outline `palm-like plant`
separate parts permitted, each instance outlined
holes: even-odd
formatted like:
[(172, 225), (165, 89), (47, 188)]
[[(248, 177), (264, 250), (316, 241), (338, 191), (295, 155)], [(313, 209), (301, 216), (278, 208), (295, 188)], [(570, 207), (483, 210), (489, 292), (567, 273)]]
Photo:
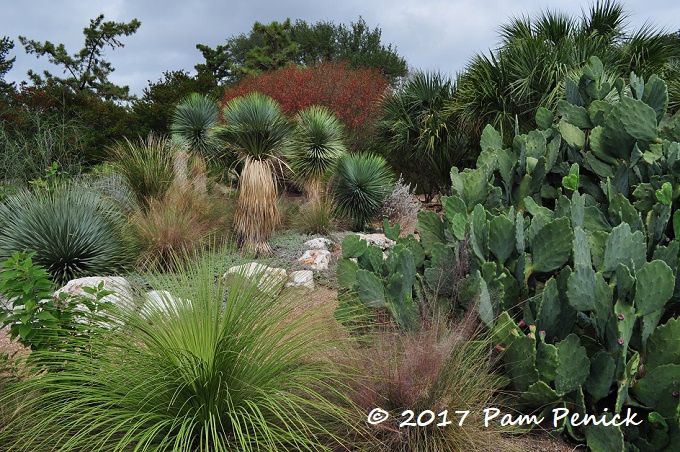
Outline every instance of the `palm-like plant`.
[(76, 185), (57, 186), (54, 190), (20, 191), (8, 197), (0, 206), (0, 259), (25, 250), (35, 252), (34, 262), (46, 268), (55, 280), (63, 283), (74, 278), (97, 275), (109, 275), (122, 269), (131, 262), (130, 242), (124, 237), (125, 219), (113, 203), (92, 191)]
[(357, 412), (351, 411), (339, 367), (328, 360), (331, 349), (343, 345), (330, 335), (326, 318), (306, 308), (302, 311), (291, 296), (273, 299), (242, 278), (234, 278), (227, 289), (223, 278), (215, 280), (214, 273), (219, 264), (214, 257), (199, 260), (171, 276), (158, 274), (149, 276), (151, 286), (165, 291), (139, 305), (140, 299), (108, 311), (109, 324), (126, 326), (112, 331), (98, 331), (87, 339), (87, 353), (36, 352), (42, 363), (58, 365), (62, 372), (39, 372), (5, 389), (0, 396), (0, 406), (18, 402), (19, 407), (0, 437), (1, 450), (132, 450), (145, 451), (316, 450), (343, 445), (339, 433), (355, 430)]
[(170, 128), (173, 138), (183, 142), (191, 149), (206, 155), (213, 154), (221, 148), (221, 144), (214, 132), (219, 123), (219, 108), (217, 102), (208, 96), (197, 93), (193, 93), (177, 105), (174, 112)]
[(299, 183), (304, 185), (309, 201), (318, 201), (321, 194), (321, 183), (324, 176), (332, 169), (336, 162), (346, 151), (343, 125), (328, 107), (314, 105), (299, 112), (295, 118), (296, 127), (287, 157), (295, 178)]
[(219, 129), (219, 135), (244, 164), (239, 179), (239, 196), (235, 213), (234, 224), (237, 239), (241, 245), (255, 253), (269, 253), (271, 248), (268, 242), (280, 220), (277, 204), (277, 188), (273, 164), (278, 162), (287, 149), (293, 126), (281, 111), (277, 103), (269, 97), (257, 92), (233, 99), (224, 107), (223, 114), (225, 124)]
[(383, 202), (391, 192), (394, 184), (394, 177), (383, 157), (372, 154), (346, 154), (339, 159), (335, 170), (332, 184), (333, 190), (333, 195), (340, 213), (352, 220), (354, 230), (362, 230), (379, 210)]
[(630, 34), (626, 29), (626, 14), (621, 4), (613, 0), (597, 1), (578, 21), (558, 12), (546, 12), (534, 19), (527, 17), (514, 18), (500, 29), (501, 46), (489, 56), (476, 55), (458, 79), (454, 101), (449, 102), (449, 110), (470, 134), (473, 142), (477, 142), (483, 128), (488, 123), (503, 131), (504, 137), (510, 137), (517, 118), (522, 131), (532, 128), (537, 107), (555, 110), (557, 102), (563, 96), (566, 79), (592, 56), (598, 56), (611, 76), (629, 77), (631, 71), (644, 76), (659, 72), (679, 53), (669, 36), (662, 31), (648, 25)]
[(418, 72), (409, 78), (396, 94), (385, 97), (382, 104), (383, 118), (380, 123), (381, 132), (389, 141), (389, 160), (393, 167), (398, 168), (402, 174), (411, 175), (415, 171), (415, 178), (406, 178), (414, 183), (423, 183), (431, 196), (442, 187), (448, 185), (450, 168), (454, 165), (460, 165), (465, 159), (465, 144), (460, 134), (451, 122), (450, 116), (445, 109), (445, 104), (452, 99), (453, 89), (451, 80), (438, 73)]

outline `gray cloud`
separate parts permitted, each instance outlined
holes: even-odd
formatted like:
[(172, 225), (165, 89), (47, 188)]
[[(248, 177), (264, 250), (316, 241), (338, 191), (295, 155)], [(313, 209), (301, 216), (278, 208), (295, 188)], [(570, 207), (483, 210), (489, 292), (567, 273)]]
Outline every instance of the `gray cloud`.
[[(14, 1), (4, 6), (0, 22), (0, 36), (5, 35), (16, 41), (12, 55), (17, 57), (14, 67), (6, 78), (11, 81), (24, 81), (27, 69), (41, 71), (46, 68), (56, 74), (60, 71), (45, 60), (26, 55), (16, 36), (22, 35), (35, 40), (64, 43), (70, 54), (80, 50), (83, 41), (82, 30), (98, 13), (104, 13), (107, 20), (126, 21), (136, 18), (143, 23), (135, 35), (123, 38), (124, 48), (106, 52), (116, 71), (111, 76), (113, 82), (129, 85), (134, 93), (139, 94), (149, 81), (157, 81), (165, 70), (190, 70), (203, 59), (194, 46), (201, 43), (213, 46), (223, 43), (229, 36), (249, 31), (255, 21), (266, 23), (287, 18), (305, 20), (312, 23), (321, 20), (345, 23), (357, 20), (360, 14), (371, 27), (380, 26), (384, 43), (393, 43), (412, 68), (439, 70), (452, 75), (461, 70), (474, 54), (487, 51), (497, 45), (497, 28), (512, 16), (535, 15), (546, 9), (555, 9), (578, 15), (582, 8), (587, 9), (592, 2), (516, 0), (512, 2), (499, 0), (384, 0), (306, 1), (247, 0), (243, 1), (198, 0), (192, 2), (173, 0), (159, 2), (124, 0), (59, 1), (49, 0), (33, 0), (28, 10), (25, 2)], [(670, 31), (679, 30), (680, 6), (676, 1), (629, 0), (625, 3), (632, 28), (639, 28), (646, 20)]]

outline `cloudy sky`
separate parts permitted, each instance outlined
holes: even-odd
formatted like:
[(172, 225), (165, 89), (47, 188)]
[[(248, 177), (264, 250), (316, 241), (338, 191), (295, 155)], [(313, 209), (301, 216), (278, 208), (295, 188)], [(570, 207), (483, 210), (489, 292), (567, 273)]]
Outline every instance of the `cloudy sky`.
[[(255, 21), (263, 22), (302, 19), (312, 23), (322, 20), (348, 24), (362, 16), (370, 27), (381, 27), (383, 43), (392, 43), (412, 68), (439, 70), (452, 75), (463, 68), (471, 56), (496, 46), (498, 27), (513, 16), (522, 15), (534, 16), (547, 9), (558, 10), (578, 15), (591, 4), (591, 0), (510, 0), (294, 0), (288, 1), (266, 0), (86, 0), (4, 0), (0, 20), (0, 36), (9, 36), (16, 44), (10, 56), (16, 56), (14, 67), (6, 76), (7, 81), (24, 81), (28, 69), (40, 71), (47, 68), (57, 75), (61, 71), (50, 65), (45, 57), (38, 59), (33, 55), (27, 55), (17, 38), (20, 34), (30, 39), (64, 44), (70, 55), (80, 50), (84, 40), (81, 30), (100, 13), (105, 14), (105, 19), (125, 23), (136, 17), (142, 25), (135, 35), (122, 38), (126, 47), (106, 52), (116, 71), (110, 77), (115, 83), (128, 85), (133, 93), (140, 94), (149, 81), (157, 81), (165, 70), (193, 70), (194, 65), (203, 60), (195, 45), (199, 43), (215, 46), (223, 43), (230, 36), (249, 31)], [(680, 29), (680, 3), (676, 0), (628, 0), (623, 2), (629, 14), (630, 29), (637, 29), (647, 21), (670, 32)]]

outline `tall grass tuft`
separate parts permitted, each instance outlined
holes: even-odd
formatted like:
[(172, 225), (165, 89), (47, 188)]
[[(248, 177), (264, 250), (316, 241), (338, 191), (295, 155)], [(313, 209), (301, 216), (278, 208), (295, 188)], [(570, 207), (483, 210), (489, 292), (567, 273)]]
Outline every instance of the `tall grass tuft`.
[(241, 284), (242, 278), (233, 279), (230, 287), (225, 287), (216, 259), (199, 259), (175, 274), (148, 278), (152, 287), (166, 290), (168, 295), (149, 300), (136, 310), (131, 302), (109, 313), (115, 324), (126, 325), (120, 329), (90, 336), (89, 354), (42, 353), (41, 359), (61, 363), (63, 372), (36, 374), (13, 385), (0, 396), (0, 404), (21, 395), (21, 403), (4, 435), (4, 450), (57, 450), (220, 451), (350, 449), (341, 435), (354, 430), (360, 415), (344, 397), (345, 387), (341, 382), (341, 369), (328, 359), (337, 341), (329, 338), (325, 318), (297, 307), (295, 300), (259, 293), (255, 284)]
[[(445, 326), (444, 322), (435, 322), (417, 332), (395, 334), (389, 331), (377, 333), (371, 345), (363, 349), (357, 365), (367, 377), (353, 382), (356, 391), (353, 396), (358, 405), (367, 413), (377, 407), (390, 412), (389, 420), (372, 427), (371, 433), (376, 436), (370, 450), (383, 451), (407, 450), (412, 451), (475, 451), (518, 450), (507, 437), (502, 436), (502, 429), (491, 426), (485, 428), (480, 414), (486, 407), (499, 406), (496, 392), (502, 387), (501, 380), (494, 372), (490, 357), (491, 341), (480, 333), (465, 338), (459, 330), (470, 329), (461, 324), (453, 328)], [(402, 413), (406, 410), (413, 410), (415, 423), (420, 412), (430, 410), (435, 418), (428, 426), (399, 427), (400, 422), (408, 420)], [(469, 410), (469, 417), (459, 426), (461, 415), (457, 411)], [(452, 422), (444, 427), (435, 425), (445, 420)], [(440, 414), (447, 409), (447, 419)], [(428, 414), (422, 419), (429, 420)]]
[(180, 145), (165, 138), (156, 137), (150, 135), (144, 140), (132, 141), (127, 139), (117, 142), (108, 149), (114, 161), (115, 170), (126, 180), (128, 185), (134, 193), (138, 204), (144, 208), (148, 207), (151, 198), (162, 197), (172, 184), (174, 177), (174, 165), (175, 155), (182, 149)]

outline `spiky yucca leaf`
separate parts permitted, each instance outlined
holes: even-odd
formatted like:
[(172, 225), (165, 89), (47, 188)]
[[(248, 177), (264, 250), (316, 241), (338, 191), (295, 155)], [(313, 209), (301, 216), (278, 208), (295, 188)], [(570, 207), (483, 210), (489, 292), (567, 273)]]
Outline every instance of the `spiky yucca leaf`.
[(121, 270), (130, 262), (129, 242), (124, 238), (123, 231), (125, 224), (124, 218), (113, 203), (92, 191), (76, 185), (60, 186), (50, 192), (43, 190), (32, 192), (24, 190), (10, 196), (0, 207), (0, 257), (5, 258), (16, 252), (27, 250), (36, 252), (33, 261), (46, 268), (55, 280), (62, 283), (74, 278), (93, 275), (109, 275)]
[(170, 130), (174, 138), (187, 144), (189, 148), (203, 154), (209, 155), (216, 152), (222, 147), (219, 138), (214, 132), (219, 123), (219, 108), (217, 102), (209, 97), (198, 93), (193, 93), (176, 106), (172, 119)]
[(334, 165), (338, 158), (346, 152), (344, 137), (343, 125), (328, 107), (315, 105), (299, 112), (296, 116), (296, 126), (288, 156), (290, 167), (294, 174), (294, 178), (300, 183), (306, 186), (309, 196), (314, 197), (319, 194), (313, 193), (322, 178)]
[(355, 229), (360, 230), (366, 225), (379, 210), (383, 201), (391, 192), (394, 182), (394, 178), (388, 167), (384, 158), (373, 154), (347, 154), (340, 158), (334, 173), (333, 188), (333, 196), (340, 212), (351, 220)]
[(342, 341), (328, 334), (327, 318), (308, 308), (300, 309), (293, 292), (273, 299), (242, 278), (232, 279), (228, 291), (224, 279), (214, 277), (219, 262), (213, 257), (199, 260), (172, 275), (156, 275), (148, 278), (149, 284), (159, 291), (139, 308), (133, 308), (141, 302), (125, 303), (107, 312), (113, 325), (126, 325), (113, 331), (98, 331), (89, 338), (88, 353), (45, 352), (40, 354), (41, 362), (57, 362), (64, 371), (43, 374), (37, 369), (32, 377), (19, 382), (0, 394), (0, 406), (13, 401), (18, 405), (7, 431), (0, 434), (0, 449), (8, 451), (31, 450), (182, 451), (327, 450), (333, 447), (337, 450), (351, 447), (338, 434), (359, 429), (357, 420), (362, 416), (347, 399), (340, 368), (327, 358), (342, 348)]

